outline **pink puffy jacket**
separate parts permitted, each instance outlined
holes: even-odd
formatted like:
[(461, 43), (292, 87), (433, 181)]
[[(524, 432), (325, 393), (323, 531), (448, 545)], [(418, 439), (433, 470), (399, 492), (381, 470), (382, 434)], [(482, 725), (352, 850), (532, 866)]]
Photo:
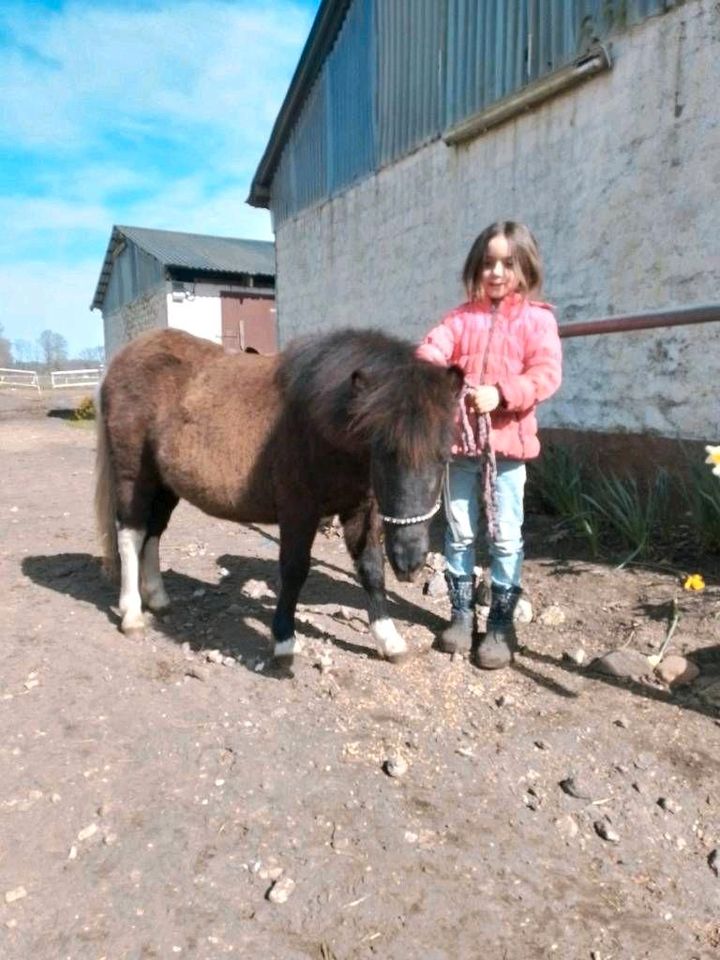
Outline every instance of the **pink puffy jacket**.
[[(495, 308), (489, 300), (468, 302), (449, 313), (423, 340), (416, 353), (420, 358), (442, 365), (457, 364), (465, 373), (466, 382), (472, 386), (485, 384), (497, 386), (501, 396), (501, 405), (491, 413), (491, 445), (498, 456), (521, 460), (536, 458), (540, 449), (535, 408), (539, 402), (551, 396), (560, 386), (562, 357), (556, 320), (549, 305), (516, 295), (506, 298)], [(459, 429), (453, 453), (463, 455), (462, 433)]]

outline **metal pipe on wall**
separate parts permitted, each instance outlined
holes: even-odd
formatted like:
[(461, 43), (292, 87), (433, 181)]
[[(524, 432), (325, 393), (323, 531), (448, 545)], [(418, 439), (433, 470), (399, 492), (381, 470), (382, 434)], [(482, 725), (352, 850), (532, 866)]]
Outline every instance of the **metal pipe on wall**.
[(579, 337), (621, 332), (630, 332), (640, 330), (720, 321), (720, 304), (712, 304), (650, 312), (639, 314), (620, 315), (591, 321), (567, 324), (559, 326), (559, 334), (561, 338)]

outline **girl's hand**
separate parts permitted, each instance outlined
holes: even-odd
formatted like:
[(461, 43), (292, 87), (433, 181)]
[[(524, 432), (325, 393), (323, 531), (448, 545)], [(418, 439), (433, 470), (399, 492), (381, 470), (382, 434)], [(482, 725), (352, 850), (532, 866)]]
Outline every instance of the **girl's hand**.
[(497, 387), (489, 385), (483, 385), (475, 388), (469, 395), (469, 399), (476, 412), (481, 414), (488, 413), (496, 409), (500, 404), (501, 399), (499, 391)]

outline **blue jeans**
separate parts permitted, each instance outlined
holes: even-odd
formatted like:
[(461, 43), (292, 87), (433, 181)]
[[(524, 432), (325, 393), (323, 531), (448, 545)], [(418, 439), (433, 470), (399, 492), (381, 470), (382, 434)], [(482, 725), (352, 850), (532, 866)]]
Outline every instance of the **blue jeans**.
[[(445, 536), (445, 555), (448, 572), (455, 576), (472, 575), (476, 559), (476, 543), (480, 514), (479, 500), (482, 463), (480, 459), (459, 457), (448, 465), (443, 492), (447, 526)], [(524, 518), (523, 504), (526, 475), (525, 462), (498, 458), (496, 491), (497, 509), (495, 539), (488, 538), (491, 585), (503, 589), (520, 586), (523, 558), (522, 526)]]

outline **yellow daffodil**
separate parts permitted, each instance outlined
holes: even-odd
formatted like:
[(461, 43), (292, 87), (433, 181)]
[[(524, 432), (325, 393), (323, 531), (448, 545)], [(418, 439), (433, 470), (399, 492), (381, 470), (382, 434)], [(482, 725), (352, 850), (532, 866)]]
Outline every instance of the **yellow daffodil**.
[(690, 591), (702, 591), (705, 587), (704, 579), (701, 574), (696, 573), (688, 576), (684, 583), (684, 589)]
[(713, 465), (712, 473), (720, 477), (720, 445), (718, 446), (707, 445), (705, 449), (708, 455), (705, 462)]

